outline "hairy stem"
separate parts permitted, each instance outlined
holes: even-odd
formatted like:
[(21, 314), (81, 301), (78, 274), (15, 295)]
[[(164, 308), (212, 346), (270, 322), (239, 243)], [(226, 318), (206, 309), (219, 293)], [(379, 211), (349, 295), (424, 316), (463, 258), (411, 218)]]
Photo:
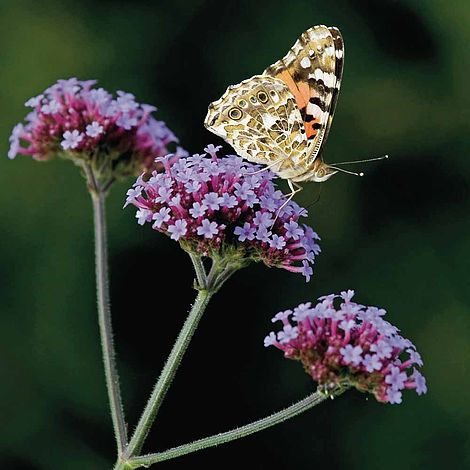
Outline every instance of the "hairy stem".
[[(164, 367), (144, 410), (133, 435), (123, 455), (123, 461), (130, 458), (140, 451), (150, 429), (174, 377), (202, 315), (213, 293), (208, 290), (199, 290), (197, 297), (193, 306), (176, 341)], [(121, 468), (118, 463), (116, 470)]]
[(306, 411), (324, 401), (329, 396), (320, 392), (315, 392), (304, 399), (290, 406), (267, 417), (235, 429), (208, 437), (161, 452), (132, 458), (127, 462), (131, 468), (147, 467), (153, 464), (178, 457), (186, 454), (232, 441), (249, 435), (258, 432), (287, 420)]
[(95, 247), (96, 281), (99, 324), (107, 390), (115, 436), (119, 456), (123, 451), (127, 442), (127, 434), (118, 375), (115, 358), (115, 353), (113, 339), (110, 304), (106, 232), (105, 197), (105, 193), (101, 191), (91, 191), (94, 213)]

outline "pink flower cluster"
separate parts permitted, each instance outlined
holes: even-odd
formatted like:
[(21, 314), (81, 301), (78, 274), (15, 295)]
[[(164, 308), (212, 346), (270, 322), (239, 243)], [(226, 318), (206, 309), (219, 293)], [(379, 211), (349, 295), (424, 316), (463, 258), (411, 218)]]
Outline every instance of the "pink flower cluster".
[(339, 386), (352, 386), (361, 391), (372, 393), (379, 402), (397, 404), (401, 403), (403, 389), (415, 389), (418, 395), (427, 393), (426, 380), (416, 367), (424, 364), (411, 341), (400, 336), (396, 327), (383, 319), (386, 311), (376, 307), (366, 307), (351, 301), (355, 291), (349, 291), (322, 297), (314, 307), (309, 303), (301, 304), (293, 310), (289, 310), (279, 313), (273, 318), (273, 322), (279, 321), (283, 322), (283, 329), (276, 334), (272, 332), (264, 339), (265, 346), (273, 345), (284, 352), (285, 357), (301, 361), (305, 369), (319, 385), (327, 390)]
[(154, 171), (150, 178), (143, 174), (128, 192), (127, 204), (132, 204), (138, 208), (136, 216), (140, 224), (151, 223), (154, 229), (168, 235), (186, 248), (210, 257), (235, 253), (238, 258), (264, 262), (267, 266), (274, 266), (301, 273), (309, 280), (313, 272), (312, 267), (315, 257), (321, 251), (316, 241), (320, 238), (311, 228), (300, 223), (299, 219), (307, 215), (307, 211), (292, 201), (287, 202), (284, 194), (275, 187), (273, 174), (236, 156), (217, 157), (218, 147), (209, 144), (204, 150), (208, 153), (174, 160), (171, 155), (161, 160), (166, 170), (161, 174)]
[(166, 155), (169, 151), (167, 145), (178, 142), (175, 136), (162, 121), (158, 121), (150, 114), (157, 109), (150, 105), (137, 103), (132, 94), (118, 91), (116, 98), (102, 88), (94, 88), (95, 80), (80, 81), (75, 78), (60, 80), (41, 94), (28, 100), (24, 105), (33, 109), (26, 117), (26, 124), (17, 124), (10, 137), (9, 159), (13, 159), (18, 154), (29, 155), (38, 160), (46, 160), (58, 155), (81, 159), (91, 159), (101, 155), (109, 156), (117, 165), (132, 167), (131, 173), (137, 174), (144, 168), (152, 167), (155, 157)]

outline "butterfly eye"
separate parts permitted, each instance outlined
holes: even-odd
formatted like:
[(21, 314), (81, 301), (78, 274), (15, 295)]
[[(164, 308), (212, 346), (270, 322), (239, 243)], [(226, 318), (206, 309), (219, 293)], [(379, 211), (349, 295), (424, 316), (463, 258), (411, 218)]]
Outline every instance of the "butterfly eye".
[(239, 108), (235, 107), (233, 107), (229, 112), (228, 114), (230, 118), (234, 120), (238, 120), (242, 117), (243, 113), (242, 112)]
[(316, 173), (316, 176), (319, 178), (323, 178), (326, 174), (326, 172), (324, 168), (320, 168)]
[(247, 102), (244, 100), (240, 100), (238, 103), (239, 106), (243, 108), (247, 106)]
[(262, 91), (259, 91), (257, 95), (258, 100), (262, 103), (266, 103), (268, 101), (268, 97), (266, 93)]

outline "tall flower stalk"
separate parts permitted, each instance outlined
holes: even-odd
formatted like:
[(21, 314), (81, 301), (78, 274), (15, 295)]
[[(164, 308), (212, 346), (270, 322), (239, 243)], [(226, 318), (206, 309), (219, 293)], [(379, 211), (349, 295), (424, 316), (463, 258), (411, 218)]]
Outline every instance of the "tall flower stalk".
[(94, 221), (95, 251), (96, 283), (99, 326), (106, 383), (115, 437), (119, 456), (127, 445), (127, 432), (116, 361), (116, 355), (114, 345), (110, 304), (107, 241), (105, 199), (107, 193), (101, 189), (93, 177), (93, 173), (89, 169), (89, 185), (93, 185), (93, 190), (90, 191), (93, 205)]
[[(163, 121), (157, 121), (152, 115), (156, 108), (150, 105), (137, 103), (132, 94), (119, 91), (116, 97), (102, 88), (95, 88), (96, 80), (81, 81), (75, 78), (59, 80), (40, 94), (26, 101), (25, 106), (31, 109), (24, 122), (15, 126), (10, 137), (10, 146), (8, 157), (12, 159), (19, 155), (30, 156), (37, 161), (46, 161), (58, 156), (75, 163), (84, 173), (92, 200), (94, 217), (96, 278), (98, 316), (106, 383), (118, 453), (120, 456), (127, 445), (127, 429), (124, 414), (114, 348), (110, 304), (105, 204), (108, 191), (116, 180), (139, 173), (143, 170), (162, 170), (161, 165), (155, 163), (155, 157), (168, 154), (170, 145), (179, 141)], [(176, 155), (184, 155), (184, 151), (178, 147)]]

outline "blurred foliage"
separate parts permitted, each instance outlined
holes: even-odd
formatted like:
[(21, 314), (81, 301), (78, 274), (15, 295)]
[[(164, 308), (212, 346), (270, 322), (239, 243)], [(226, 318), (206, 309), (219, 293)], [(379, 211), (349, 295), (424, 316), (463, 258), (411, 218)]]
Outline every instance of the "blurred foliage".
[[(159, 116), (180, 136), (184, 147), (196, 152), (217, 139), (202, 128), (208, 102), (218, 98), (227, 86), (259, 72), (283, 55), (305, 28), (322, 23), (339, 26), (347, 44), (345, 74), (336, 117), (324, 155), (329, 163), (390, 153), (389, 161), (366, 165), (364, 179), (339, 175), (323, 185), (308, 184), (297, 200), (310, 208), (310, 221), (322, 237), (323, 252), (310, 285), (295, 275), (257, 265), (238, 273), (217, 297), (203, 320), (146, 448), (150, 452), (250, 421), (306, 395), (313, 385), (300, 366), (261, 346), (274, 312), (339, 289), (356, 288), (362, 302), (384, 306), (405, 335), (413, 339), (424, 356), (430, 392), (424, 398), (408, 393), (402, 406), (384, 406), (353, 392), (280, 426), (242, 441), (161, 464), (160, 468), (185, 468), (191, 465), (229, 465), (259, 469), (288, 468), (304, 464), (346, 470), (468, 468), (470, 464), (470, 405), (465, 392), (470, 386), (470, 294), (466, 259), (470, 258), (469, 218), (469, 138), (470, 5), (468, 0), (437, 1), (347, 0), (337, 1), (299, 0), (262, 2), (202, 0), (144, 1), (1, 0), (0, 7), (0, 104), (3, 117), (0, 123), (0, 216), (0, 308), (2, 315), (0, 367), (1, 469), (98, 470), (111, 467), (114, 447), (102, 372), (94, 299), (93, 252), (90, 202), (76, 168), (64, 162), (36, 163), (25, 157), (10, 162), (6, 158), (9, 131), (26, 114), (22, 103), (61, 77), (97, 78), (110, 91), (121, 89), (135, 93), (139, 101), (157, 104)], [(108, 200), (113, 302), (117, 345), (129, 421), (133, 427), (193, 297), (191, 265), (175, 243), (135, 223), (132, 210), (120, 210), (129, 181), (116, 186)]]

